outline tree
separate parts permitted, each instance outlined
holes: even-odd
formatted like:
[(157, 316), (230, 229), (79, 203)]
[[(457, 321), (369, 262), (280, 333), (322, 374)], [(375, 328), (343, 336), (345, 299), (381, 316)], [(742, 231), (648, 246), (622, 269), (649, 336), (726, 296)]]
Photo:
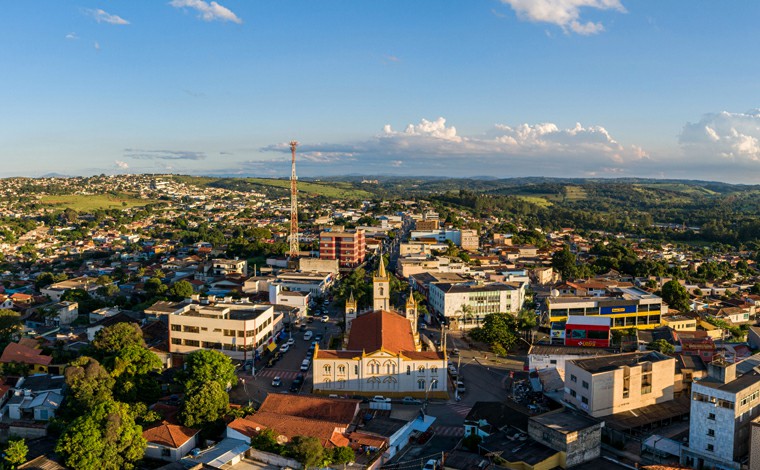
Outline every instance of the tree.
[(652, 342), (647, 345), (647, 349), (657, 351), (667, 355), (672, 355), (675, 351), (675, 347), (664, 339), (659, 339)]
[(524, 339), (530, 342), (530, 333), (537, 323), (536, 314), (532, 311), (527, 309), (523, 309), (518, 313), (517, 318), (517, 327), (523, 334)]
[(502, 348), (507, 351), (511, 350), (517, 340), (515, 332), (517, 327), (515, 318), (511, 314), (499, 313), (494, 313), (486, 316), (482, 326), (472, 331), (471, 336), (475, 339), (487, 343), (493, 348)]
[(312, 436), (295, 436), (291, 441), (289, 449), (294, 458), (307, 468), (311, 466), (317, 466), (323, 463), (324, 457), (324, 449), (318, 439)]
[(251, 446), (256, 449), (268, 452), (279, 454), (283, 451), (283, 447), (277, 440), (278, 434), (273, 430), (269, 428), (260, 431), (254, 436), (251, 439)]
[(161, 279), (157, 277), (152, 277), (154, 278), (149, 279), (145, 282), (144, 287), (147, 293), (152, 296), (163, 295), (167, 290), (167, 286), (162, 283)]
[(457, 325), (459, 329), (462, 329), (465, 324), (469, 323), (473, 316), (473, 309), (470, 305), (466, 304), (462, 304), (459, 309), (455, 312), (457, 321)]
[(564, 245), (562, 250), (558, 251), (553, 254), (551, 263), (552, 267), (555, 271), (559, 272), (563, 280), (566, 280), (575, 277), (577, 272), (577, 260), (575, 255), (570, 250), (569, 245)]
[(220, 386), (221, 390), (226, 390), (233, 385), (237, 383), (237, 378), (235, 374), (235, 369), (229, 357), (218, 351), (214, 350), (197, 350), (187, 355), (185, 359), (185, 369), (178, 378), (182, 383), (186, 391), (190, 391), (199, 386), (211, 382), (217, 382)]
[(142, 331), (137, 323), (123, 322), (102, 329), (97, 332), (92, 344), (97, 351), (104, 356), (114, 354), (129, 346), (134, 346), (145, 347)]
[(19, 313), (8, 309), (0, 309), (0, 342), (6, 343), (11, 341), (22, 328), (22, 322)]
[(668, 306), (681, 312), (687, 312), (691, 310), (691, 304), (688, 292), (686, 290), (677, 280), (672, 280), (665, 283), (662, 288), (662, 298), (664, 302), (668, 304)]
[(223, 417), (227, 410), (229, 405), (229, 397), (226, 391), (215, 381), (209, 381), (191, 389), (186, 393), (182, 404), (179, 416), (182, 424), (188, 427), (203, 427)]
[(76, 402), (69, 405), (72, 408), (79, 410), (92, 408), (98, 404), (112, 399), (112, 391), (114, 386), (115, 380), (101, 364), (96, 360), (87, 356), (83, 356), (71, 362), (70, 366), (65, 369), (65, 381), (69, 389), (69, 396)]
[(168, 295), (176, 299), (182, 299), (189, 298), (194, 294), (194, 290), (192, 284), (185, 280), (180, 280), (173, 285), (168, 291)]
[(116, 380), (115, 394), (119, 400), (131, 403), (137, 401), (153, 402), (160, 394), (160, 388), (158, 382), (153, 379), (152, 374), (161, 370), (163, 366), (158, 356), (144, 347), (133, 345), (129, 345), (120, 351), (108, 361), (109, 369)]
[(347, 464), (351, 462), (355, 461), (355, 454), (354, 450), (350, 447), (346, 446), (340, 446), (332, 448), (331, 456), (330, 460), (335, 464)]
[(26, 458), (28, 451), (28, 447), (26, 444), (24, 439), (10, 439), (4, 453), (4, 460), (14, 468), (26, 462)]
[(110, 401), (105, 401), (97, 405), (86, 413), (76, 419), (65, 429), (56, 446), (56, 451), (64, 457), (65, 463), (68, 467), (83, 470), (133, 469), (136, 461), (142, 459), (147, 442), (142, 435), (142, 427), (136, 424), (127, 404)]

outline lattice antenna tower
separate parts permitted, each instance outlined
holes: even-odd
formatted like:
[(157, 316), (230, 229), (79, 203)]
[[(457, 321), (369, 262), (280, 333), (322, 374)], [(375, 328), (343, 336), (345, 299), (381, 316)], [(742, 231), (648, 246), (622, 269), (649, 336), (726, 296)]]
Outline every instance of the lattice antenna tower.
[(291, 206), (290, 229), (290, 238), (289, 257), (293, 259), (297, 258), (299, 254), (298, 223), (297, 190), (296, 161), (296, 150), (298, 143), (296, 140), (290, 142), (290, 146), (292, 157), (291, 180)]

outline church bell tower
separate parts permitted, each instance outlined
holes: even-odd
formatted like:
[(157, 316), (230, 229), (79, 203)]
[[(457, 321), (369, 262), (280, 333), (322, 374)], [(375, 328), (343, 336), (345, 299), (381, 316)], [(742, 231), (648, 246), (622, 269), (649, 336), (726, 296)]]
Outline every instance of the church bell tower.
[(384, 260), (382, 256), (382, 250), (380, 256), (379, 265), (377, 273), (373, 278), (373, 310), (383, 310), (390, 311), (390, 279), (386, 273)]

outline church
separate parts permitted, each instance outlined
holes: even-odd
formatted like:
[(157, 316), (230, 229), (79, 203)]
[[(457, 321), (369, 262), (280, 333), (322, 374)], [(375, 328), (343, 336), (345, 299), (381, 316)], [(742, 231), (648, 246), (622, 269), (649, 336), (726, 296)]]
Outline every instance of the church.
[(390, 280), (381, 257), (378, 271), (373, 278), (373, 308), (360, 312), (352, 295), (346, 302), (345, 311), (346, 333), (343, 350), (315, 349), (313, 364), (313, 393), (375, 396), (380, 395), (387, 397), (448, 398), (447, 360), (445, 351), (422, 351), (417, 326), (418, 316), (416, 303), (410, 293), (403, 313), (393, 310), (390, 305)]

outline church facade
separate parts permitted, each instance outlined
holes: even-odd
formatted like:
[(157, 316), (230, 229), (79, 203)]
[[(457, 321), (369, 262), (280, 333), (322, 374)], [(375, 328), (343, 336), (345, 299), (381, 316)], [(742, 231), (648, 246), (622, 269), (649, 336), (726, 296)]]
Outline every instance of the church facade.
[(381, 261), (377, 274), (373, 278), (373, 308), (360, 313), (352, 295), (346, 303), (345, 317), (346, 323), (346, 339), (342, 350), (316, 349), (313, 362), (313, 393), (360, 395), (370, 396), (381, 395), (387, 397), (448, 398), (447, 360), (445, 351), (422, 351), (417, 330), (417, 306), (410, 292), (404, 312), (392, 311), (390, 305), (390, 280)]

